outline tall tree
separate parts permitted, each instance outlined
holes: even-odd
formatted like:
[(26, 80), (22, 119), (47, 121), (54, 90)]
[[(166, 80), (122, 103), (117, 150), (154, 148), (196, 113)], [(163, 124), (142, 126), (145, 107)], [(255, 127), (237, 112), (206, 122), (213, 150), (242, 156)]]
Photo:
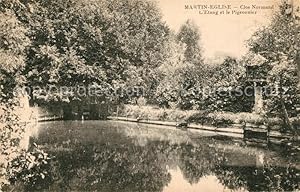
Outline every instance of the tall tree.
[[(280, 6), (280, 11), (275, 14), (271, 22), (271, 24), (257, 31), (249, 41), (248, 45), (251, 51), (261, 55), (268, 59), (270, 69), (267, 76), (268, 84), (274, 86), (279, 86), (279, 93), (275, 96), (267, 97), (267, 104), (269, 111), (279, 111), (284, 121), (291, 130), (291, 125), (288, 117), (292, 116), (295, 110), (295, 105), (300, 102), (296, 94), (300, 91), (297, 87), (298, 82), (297, 75), (297, 64), (300, 47), (300, 32), (299, 34), (300, 27), (295, 19), (288, 14), (286, 14), (286, 4), (284, 3)], [(284, 90), (284, 88), (288, 88), (288, 90)]]
[(31, 6), (33, 11), (28, 20), (29, 26), (32, 31), (31, 36), (33, 43), (31, 48), (28, 53), (28, 63), (26, 73), (30, 83), (33, 85), (56, 85), (60, 86), (67, 85), (89, 85), (93, 84), (104, 87), (109, 88), (116, 86), (124, 86), (133, 84), (129, 71), (136, 71), (138, 76), (142, 76), (142, 81), (135, 84), (144, 86), (147, 90), (151, 88), (151, 83), (155, 78), (155, 73), (152, 72), (154, 68), (160, 65), (164, 58), (164, 44), (168, 35), (168, 29), (165, 24), (161, 21), (161, 15), (155, 3), (148, 1), (135, 0), (119, 1), (121, 0), (114, 1), (108, 0), (104, 1), (96, 0), (92, 2), (84, 0), (76, 1), (72, 0), (64, 1), (60, 0), (58, 1), (35, 1)]
[(0, 65), (0, 75), (1, 93), (2, 91), (1, 99), (8, 99), (13, 97), (13, 89), (18, 85), (25, 81), (21, 74), (21, 69), (25, 67), (25, 61), (26, 57), (25, 52), (26, 46), (28, 46), (30, 42), (26, 35), (27, 31), (25, 27), (20, 23), (13, 12), (8, 10), (0, 13), (0, 56), (1, 60)]
[(21, 73), (25, 65), (25, 57), (26, 59), (25, 51), (26, 47), (30, 44), (30, 42), (26, 35), (27, 30), (17, 18), (13, 11), (9, 9), (4, 9), (1, 1), (0, 12), (0, 134), (0, 187), (0, 191), (4, 185), (8, 183), (9, 167), (9, 163), (15, 158), (21, 155), (23, 151), (20, 142), (24, 135), (24, 126), (20, 122), (19, 117), (15, 111), (18, 101), (17, 96), (19, 95), (15, 91), (17, 87), (23, 85), (25, 80)]
[(201, 38), (198, 26), (191, 20), (187, 20), (181, 27), (178, 32), (177, 37), (178, 41), (184, 44), (185, 48), (185, 53), (184, 51), (185, 59), (186, 61), (192, 64), (201, 64), (203, 61), (202, 54), (202, 50), (200, 44), (200, 38)]

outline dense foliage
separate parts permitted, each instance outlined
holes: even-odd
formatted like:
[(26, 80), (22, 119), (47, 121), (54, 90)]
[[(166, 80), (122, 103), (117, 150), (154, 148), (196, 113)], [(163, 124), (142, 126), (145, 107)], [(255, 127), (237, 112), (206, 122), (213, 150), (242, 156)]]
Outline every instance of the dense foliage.
[(38, 85), (43, 87), (52, 86), (99, 86), (103, 90), (117, 87), (136, 86), (144, 86), (149, 97), (151, 90), (155, 84), (156, 75), (153, 69), (161, 64), (164, 58), (164, 41), (166, 41), (168, 34), (168, 28), (161, 21), (161, 15), (154, 3), (146, 1), (137, 1), (133, 0), (121, 1), (94, 1), (92, 2), (83, 0), (79, 1), (36, 1), (30, 4), (32, 11), (26, 22), (31, 31), (30, 36), (32, 44), (28, 52), (28, 59), (26, 69), (24, 72), (27, 77), (30, 86)]
[(300, 41), (299, 43), (300, 35), (299, 30), (300, 26), (296, 19), (289, 14), (286, 14), (285, 8), (287, 7), (283, 4), (280, 8), (281, 11), (275, 14), (270, 25), (258, 30), (251, 38), (248, 43), (250, 50), (257, 54), (264, 56), (267, 60), (268, 72), (266, 75), (267, 84), (271, 87), (278, 87), (278, 92), (275, 94), (270, 94), (266, 98), (266, 109), (269, 114), (273, 114), (281, 116), (289, 127), (291, 127), (288, 118), (296, 115), (296, 107), (299, 103), (299, 99), (298, 95), (299, 91), (298, 83), (299, 69), (299, 65)]
[(26, 29), (18, 20), (13, 12), (9, 10), (1, 10), (0, 13), (0, 81), (0, 133), (1, 131), (0, 140), (0, 189), (8, 182), (7, 177), (7, 168), (9, 165), (10, 161), (19, 156), (22, 150), (19, 146), (21, 140), (24, 134), (24, 126), (20, 124), (20, 121), (17, 114), (15, 114), (15, 109), (18, 104), (18, 101), (15, 97), (14, 92), (14, 88), (20, 85), (24, 82), (24, 78), (21, 75), (21, 70), (25, 65), (25, 49), (30, 42), (26, 35)]
[[(1, 63), (0, 67), (1, 119), (1, 187), (11, 177), (12, 181), (20, 179), (30, 183), (43, 179), (48, 176), (38, 167), (44, 166), (39, 159), (48, 158), (38, 152), (26, 153), (20, 145), (20, 140), (24, 137), (25, 127), (21, 122), (22, 120), (15, 112), (19, 104), (18, 95), (14, 90), (25, 85), (32, 87), (39, 86), (44, 90), (48, 90), (54, 86), (58, 88), (64, 86), (94, 86), (99, 88), (103, 91), (117, 88), (139, 86), (143, 87), (147, 99), (151, 100), (152, 93), (157, 83), (155, 69), (163, 62), (166, 52), (165, 46), (168, 39), (169, 29), (161, 20), (161, 14), (154, 2), (137, 0), (115, 1), (88, 1), (84, 0), (76, 1), (71, 0), (65, 1), (25, 1), (5, 0), (0, 2), (0, 53)], [(42, 98), (46, 101), (62, 101), (69, 102), (73, 99), (80, 99), (76, 93), (67, 92), (49, 92)]]
[[(247, 61), (225, 56), (221, 62), (214, 63), (204, 60), (202, 53), (201, 35), (199, 28), (190, 20), (183, 23), (178, 32), (172, 32), (163, 21), (161, 13), (155, 2), (140, 0), (34, 0), (1, 0), (0, 5), (0, 125), (1, 133), (0, 138), (1, 154), (0, 158), (1, 166), (1, 185), (8, 182), (8, 178), (13, 182), (20, 179), (27, 183), (38, 182), (48, 177), (41, 167), (49, 168), (47, 164), (48, 155), (36, 149), (28, 153), (20, 148), (20, 142), (24, 135), (25, 127), (15, 112), (18, 105), (18, 95), (14, 90), (25, 85), (31, 88), (38, 86), (44, 90), (51, 90), (41, 97), (44, 102), (68, 103), (74, 100), (85, 99), (75, 91), (66, 90), (62, 92), (52, 91), (52, 87), (87, 87), (92, 86), (101, 89), (101, 97), (107, 93), (112, 93), (117, 90), (139, 87), (143, 90), (143, 99), (138, 95), (130, 95), (124, 93), (110, 94), (108, 98), (112, 100), (138, 104), (142, 101), (146, 104), (153, 104), (168, 108), (191, 109), (213, 111), (251, 112), (254, 100), (252, 96), (248, 96), (243, 93), (245, 87), (253, 86), (246, 75), (246, 67)], [(290, 128), (289, 117), (295, 116), (295, 108), (299, 101), (297, 95), (299, 91), (298, 82), (299, 65), (299, 25), (294, 18), (282, 13), (277, 13), (270, 24), (255, 33), (248, 43), (251, 52), (266, 58), (266, 68), (261, 68), (269, 86), (279, 87), (279, 94), (266, 96), (266, 107), (268, 114), (274, 113), (283, 117), (284, 121)], [(202, 176), (198, 175), (195, 180), (189, 179), (192, 184)], [(31, 99), (34, 99), (32, 91), (30, 93)], [(168, 176), (164, 175), (167, 182)]]

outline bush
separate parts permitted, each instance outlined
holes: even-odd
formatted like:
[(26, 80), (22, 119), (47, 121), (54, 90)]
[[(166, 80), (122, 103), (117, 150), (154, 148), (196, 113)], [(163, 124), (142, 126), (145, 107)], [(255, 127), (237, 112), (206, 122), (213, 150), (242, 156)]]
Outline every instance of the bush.
[(9, 172), (9, 180), (11, 184), (16, 184), (20, 182), (24, 186), (26, 191), (30, 191), (34, 189), (46, 187), (48, 183), (53, 181), (53, 177), (51, 174), (51, 169), (50, 158), (46, 152), (40, 150), (35, 144), (31, 152), (25, 152), (20, 155), (10, 163), (8, 168)]
[(119, 112), (119, 116), (126, 117), (137, 118), (141, 119), (154, 120), (174, 121), (179, 121), (185, 119), (195, 113), (197, 112), (195, 111), (185, 111), (174, 109), (156, 108), (158, 107), (152, 106), (143, 106), (129, 105), (125, 105), (123, 109)]
[(194, 114), (187, 118), (186, 121), (190, 123), (199, 123), (203, 125), (204, 124), (208, 123), (212, 121), (211, 117), (207, 116), (209, 115), (209, 112), (205, 111), (201, 111), (199, 112)]
[[(128, 117), (132, 118), (150, 120), (171, 121), (176, 122), (181, 121), (185, 121), (188, 123), (192, 123), (211, 126), (222, 127), (227, 127), (233, 124), (239, 124), (248, 123), (256, 125), (263, 125), (267, 124), (273, 130), (281, 130), (284, 126), (282, 119), (278, 118), (266, 118), (258, 114), (250, 113), (242, 112), (244, 113), (220, 112), (211, 112), (203, 110), (202, 111), (190, 110), (185, 111), (177, 109), (171, 109), (159, 108), (156, 106), (144, 106), (128, 105), (124, 105), (118, 116)], [(292, 118), (291, 121), (294, 127), (299, 126), (299, 122), (296, 118)]]
[(226, 127), (229, 125), (233, 124), (234, 122), (233, 120), (223, 115), (220, 114), (222, 113), (210, 113), (207, 111), (201, 111), (189, 117), (188, 117), (187, 121), (190, 123), (199, 123), (202, 125), (212, 125), (218, 127)]

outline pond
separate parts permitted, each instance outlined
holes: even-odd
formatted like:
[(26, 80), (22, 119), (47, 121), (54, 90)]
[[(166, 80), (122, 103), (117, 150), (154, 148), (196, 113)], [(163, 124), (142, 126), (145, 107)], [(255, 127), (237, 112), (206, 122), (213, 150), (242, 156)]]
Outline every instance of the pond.
[(290, 191), (299, 189), (300, 173), (299, 154), (291, 155), (278, 147), (248, 146), (241, 140), (218, 136), (214, 134), (202, 132), (190, 132), (168, 127), (111, 121), (62, 121), (40, 123), (38, 134), (34, 141), (53, 157), (48, 169), (51, 177), (38, 181), (32, 186), (26, 186), (28, 190), (51, 191), (117, 191), (127, 192), (147, 191), (156, 192), (223, 191)]

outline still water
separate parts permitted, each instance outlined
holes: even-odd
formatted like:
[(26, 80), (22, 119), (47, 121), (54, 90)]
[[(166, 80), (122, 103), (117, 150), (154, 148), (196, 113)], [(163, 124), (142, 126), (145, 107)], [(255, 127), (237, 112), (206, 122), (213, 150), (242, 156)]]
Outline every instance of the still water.
[(241, 140), (235, 140), (202, 132), (197, 133), (165, 127), (122, 122), (106, 121), (63, 121), (61, 122), (48, 122), (40, 124), (38, 135), (35, 140), (46, 152), (55, 157), (51, 162), (51, 179), (35, 185), (31, 190), (48, 191), (113, 191), (132, 192), (141, 191), (162, 192), (237, 191), (294, 191), (299, 189), (300, 174), (299, 155), (291, 155), (278, 147), (269, 148), (256, 146), (248, 146)]

